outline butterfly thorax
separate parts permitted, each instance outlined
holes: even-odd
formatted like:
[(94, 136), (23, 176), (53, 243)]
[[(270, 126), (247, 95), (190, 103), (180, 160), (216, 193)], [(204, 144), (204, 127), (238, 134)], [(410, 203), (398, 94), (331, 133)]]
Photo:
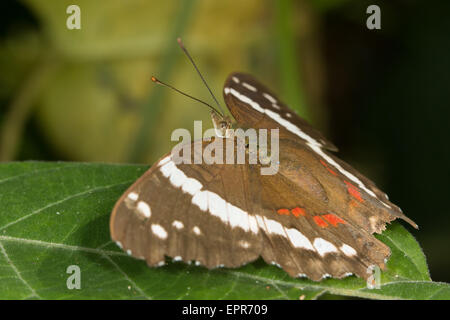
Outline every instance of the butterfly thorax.
[(233, 135), (232, 124), (231, 119), (227, 116), (218, 115), (215, 111), (211, 111), (211, 117), (215, 130), (217, 136), (223, 138), (229, 138)]

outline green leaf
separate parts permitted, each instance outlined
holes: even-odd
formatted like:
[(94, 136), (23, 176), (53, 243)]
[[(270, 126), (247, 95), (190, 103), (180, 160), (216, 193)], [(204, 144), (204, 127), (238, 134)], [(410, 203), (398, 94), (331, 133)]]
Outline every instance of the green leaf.
[[(145, 262), (129, 257), (109, 239), (109, 215), (115, 202), (126, 188), (146, 170), (149, 166), (82, 163), (64, 163), (22, 162), (0, 164), (0, 299), (316, 299), (325, 293), (336, 295), (381, 299), (450, 299), (450, 288), (448, 284), (431, 282), (424, 255), (414, 238), (398, 223), (393, 224), (378, 238), (392, 248), (392, 255), (382, 276), (381, 289), (368, 289), (364, 280), (352, 276), (342, 280), (332, 279), (316, 282), (305, 279), (293, 279), (280, 269), (269, 265), (260, 260), (238, 269), (219, 269), (210, 271), (204, 268), (177, 262), (158, 268), (148, 268)], [(78, 265), (81, 271), (81, 289), (67, 289), (67, 281), (71, 274), (66, 273), (70, 265)]]

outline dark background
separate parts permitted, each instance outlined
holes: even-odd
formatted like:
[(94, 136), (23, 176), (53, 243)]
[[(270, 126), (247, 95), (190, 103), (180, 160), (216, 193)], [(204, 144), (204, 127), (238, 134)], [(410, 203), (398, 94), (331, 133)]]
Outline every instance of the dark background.
[[(450, 282), (450, 211), (448, 207), (449, 152), (450, 52), (450, 1), (362, 1), (358, 0), (276, 1), (249, 1), (239, 4), (234, 1), (192, 1), (191, 5), (181, 1), (127, 1), (30, 1), (2, 1), (0, 7), (0, 156), (2, 161), (21, 160), (135, 162), (151, 163), (170, 149), (170, 131), (179, 127), (192, 129), (193, 121), (199, 119), (209, 124), (209, 112), (195, 104), (150, 83), (150, 75), (154, 74), (199, 98), (210, 99), (191, 67), (176, 45), (176, 36), (181, 35), (215, 92), (219, 95), (226, 75), (235, 70), (251, 72), (275, 91), (296, 110), (324, 132), (340, 149), (340, 156), (377, 183), (404, 212), (421, 227), (418, 231), (408, 228), (423, 247), (433, 280)], [(81, 7), (82, 30), (69, 30), (65, 27), (66, 7), (73, 2)], [(381, 7), (381, 30), (368, 30), (366, 9), (372, 3)]]

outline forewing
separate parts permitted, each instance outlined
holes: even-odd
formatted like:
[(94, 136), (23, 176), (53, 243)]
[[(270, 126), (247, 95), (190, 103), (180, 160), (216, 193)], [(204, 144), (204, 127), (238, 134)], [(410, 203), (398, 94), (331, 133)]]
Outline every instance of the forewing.
[(297, 139), (299, 138), (306, 143), (309, 139), (324, 148), (333, 151), (337, 151), (337, 148), (321, 134), (318, 130), (314, 129), (311, 125), (283, 103), (275, 94), (250, 75), (242, 73), (232, 73), (225, 82), (224, 89), (224, 99), (228, 108), (240, 127), (257, 129), (261, 128), (266, 129), (279, 128), (281, 137)]

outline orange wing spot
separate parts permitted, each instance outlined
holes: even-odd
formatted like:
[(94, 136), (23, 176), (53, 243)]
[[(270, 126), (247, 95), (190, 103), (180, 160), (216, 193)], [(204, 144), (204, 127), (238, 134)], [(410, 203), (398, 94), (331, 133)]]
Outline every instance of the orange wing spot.
[(291, 213), (296, 217), (302, 216), (306, 216), (306, 213), (305, 209), (298, 207), (291, 209)]
[(339, 223), (344, 224), (346, 224), (346, 222), (342, 219), (333, 214), (328, 214), (321, 216), (332, 225), (335, 227), (337, 227)]
[(277, 212), (278, 214), (283, 215), (289, 215), (290, 213), (291, 212), (287, 209), (278, 209)]
[(332, 174), (335, 176), (337, 176), (337, 173), (328, 167), (328, 166), (325, 161), (321, 160), (320, 159), (321, 164)]
[(347, 181), (345, 181), (343, 182), (347, 185), (347, 189), (350, 195), (351, 195), (356, 199), (361, 202), (364, 202), (363, 198), (362, 198), (360, 193), (356, 187), (352, 184)]
[(318, 216), (314, 216), (313, 218), (316, 224), (321, 227), (324, 228), (328, 226), (328, 224)]
[(351, 202), (348, 204), (352, 207), (356, 207), (360, 204), (359, 203), (355, 201), (353, 199), (349, 201)]

